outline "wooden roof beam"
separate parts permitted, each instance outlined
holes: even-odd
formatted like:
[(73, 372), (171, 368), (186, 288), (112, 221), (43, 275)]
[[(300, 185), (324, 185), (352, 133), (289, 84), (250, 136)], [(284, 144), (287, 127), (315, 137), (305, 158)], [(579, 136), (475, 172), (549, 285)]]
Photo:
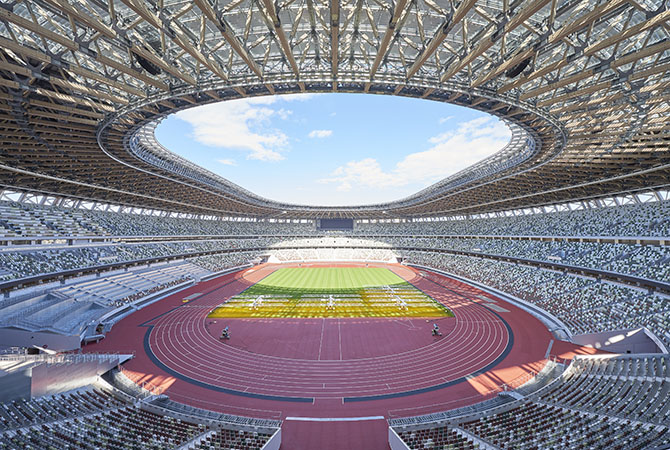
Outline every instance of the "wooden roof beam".
[(262, 0), (266, 11), (268, 14), (274, 28), (274, 31), (279, 40), (283, 53), (294, 73), (297, 78), (300, 78), (300, 72), (291, 48), (276, 11), (273, 0)]
[(415, 75), (424, 63), (432, 56), (455, 26), (463, 20), (469, 11), (473, 8), (476, 3), (476, 0), (464, 0), (456, 10), (451, 18), (447, 18), (443, 23), (436, 31), (429, 43), (417, 57), (412, 65), (408, 70), (407, 78), (410, 78)]
[(111, 39), (117, 38), (117, 34), (115, 30), (106, 24), (95, 18), (83, 13), (82, 10), (72, 5), (66, 0), (43, 0), (59, 9), (63, 12), (75, 18), (97, 32)]
[(193, 0), (198, 7), (203, 13), (217, 28), (226, 41), (239, 56), (240, 56), (250, 69), (253, 72), (261, 79), (263, 79), (263, 74), (260, 67), (235, 35), (231, 32), (232, 28), (224, 21), (222, 17), (219, 17), (214, 9), (210, 4), (208, 0)]
[[(196, 48), (192, 44), (189, 39), (178, 26), (173, 27), (170, 23), (166, 23), (158, 16), (147, 8), (145, 4), (138, 2), (138, 0), (120, 0), (146, 21), (159, 31), (167, 31), (166, 33), (171, 39), (176, 44), (192, 57), (225, 81), (228, 81), (228, 77), (216, 62), (212, 61)], [(191, 76), (184, 73), (166, 62), (146, 49), (136, 44), (130, 48), (133, 52), (153, 62), (167, 72), (195, 86), (198, 82)]]
[(480, 40), (478, 44), (456, 64), (451, 66), (440, 78), (441, 83), (447, 81), (491, 47), (497, 40), (501, 36), (512, 31), (523, 23), (543, 7), (552, 0), (535, 0), (527, 4), (523, 9), (513, 16), (503, 27), (499, 34), (492, 31), (486, 34), (486, 36)]
[(80, 66), (69, 65), (63, 66), (60, 61), (56, 61), (44, 52), (30, 48), (11, 40), (0, 37), (0, 45), (4, 48), (9, 49), (18, 54), (58, 67), (89, 79), (93, 79), (97, 81), (139, 97), (146, 97), (146, 93), (139, 89), (109, 78), (103, 75)]
[[(331, 73), (334, 80), (337, 78), (339, 59), (339, 33), (340, 9), (339, 0), (330, 0), (330, 17), (331, 39)], [(403, 2), (407, 0), (399, 0)]]
[(391, 41), (396, 30), (396, 27), (400, 18), (404, 11), (408, 0), (398, 0), (395, 5), (389, 24), (384, 34), (371, 69), (369, 76), (371, 80), (375, 75), (388, 50)]

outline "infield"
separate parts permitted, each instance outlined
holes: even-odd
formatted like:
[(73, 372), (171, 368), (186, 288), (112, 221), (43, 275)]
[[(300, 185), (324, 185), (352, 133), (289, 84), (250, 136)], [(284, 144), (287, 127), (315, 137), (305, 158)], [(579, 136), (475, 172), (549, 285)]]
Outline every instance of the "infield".
[(213, 310), (208, 317), (213, 318), (313, 318), (380, 317), (421, 317), (432, 318), (453, 316), (450, 310), (388, 269), (384, 268), (342, 267), (326, 268), (283, 268), (277, 270), (262, 280)]

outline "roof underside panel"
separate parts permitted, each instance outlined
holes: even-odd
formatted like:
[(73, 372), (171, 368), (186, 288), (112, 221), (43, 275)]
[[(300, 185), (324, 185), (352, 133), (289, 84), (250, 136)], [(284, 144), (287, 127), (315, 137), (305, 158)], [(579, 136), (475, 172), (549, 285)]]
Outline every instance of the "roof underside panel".
[[(0, 6), (0, 185), (47, 193), (174, 211), (261, 217), (415, 217), (497, 211), (665, 186), (670, 181), (670, 3), (660, 1), (564, 0), (396, 0), (237, 0), (213, 2), (209, 0), (29, 0)], [(279, 93), (340, 91), (412, 96), (472, 107), (501, 117), (512, 128), (513, 141), (497, 155), (398, 202), (360, 207), (312, 207), (275, 202), (256, 195), (174, 155), (154, 141), (153, 130), (158, 120), (177, 110), (216, 101)]]

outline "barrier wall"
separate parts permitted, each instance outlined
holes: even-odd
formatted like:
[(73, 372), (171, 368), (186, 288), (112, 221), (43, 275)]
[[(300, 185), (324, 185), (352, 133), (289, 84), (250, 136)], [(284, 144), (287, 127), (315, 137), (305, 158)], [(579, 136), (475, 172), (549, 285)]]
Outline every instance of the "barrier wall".
[(36, 346), (58, 351), (68, 351), (80, 348), (80, 335), (69, 335), (69, 336), (43, 332), (35, 332), (11, 328), (0, 328), (0, 342), (3, 346), (18, 347), (31, 347)]
[(398, 435), (392, 427), (388, 427), (388, 435), (389, 445), (392, 450), (411, 450)]
[(31, 393), (32, 397), (37, 397), (45, 395), (51, 395), (75, 389), (95, 382), (98, 376), (106, 372), (117, 365), (118, 359), (116, 360), (99, 360), (71, 363), (67, 363), (55, 365), (51, 364), (42, 364), (37, 366), (32, 369), (32, 376)]
[(280, 429), (275, 432), (267, 443), (263, 446), (261, 450), (279, 450), (281, 445), (281, 429)]
[(6, 374), (0, 377), (0, 403), (4, 403), (19, 398), (29, 399), (31, 395), (31, 382), (30, 369), (26, 369)]
[(618, 330), (578, 335), (573, 335), (573, 342), (580, 345), (621, 354), (631, 353), (635, 354), (644, 353), (667, 353), (665, 346), (651, 333), (642, 327), (637, 329)]

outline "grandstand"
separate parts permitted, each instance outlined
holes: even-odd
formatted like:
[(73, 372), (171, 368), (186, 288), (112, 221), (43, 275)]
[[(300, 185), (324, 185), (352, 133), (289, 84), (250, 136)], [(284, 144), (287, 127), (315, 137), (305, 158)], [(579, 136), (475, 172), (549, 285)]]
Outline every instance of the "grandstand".
[[(245, 419), (241, 417), (226, 417), (196, 410), (179, 412), (163, 407), (164, 399), (154, 395), (133, 397), (107, 381), (100, 379), (92, 384), (62, 393), (48, 394), (35, 399), (20, 399), (0, 404), (0, 448), (6, 449), (41, 448), (121, 448), (126, 447), (149, 449), (180, 448), (184, 445), (189, 445), (193, 448), (235, 448), (262, 449), (276, 437), (278, 422), (266, 421), (260, 424), (244, 425)], [(206, 425), (203, 421), (202, 414), (207, 416)], [(251, 424), (253, 420), (245, 420)]]
[(491, 448), (512, 446), (518, 448), (666, 448), (670, 443), (670, 398), (667, 394), (669, 386), (667, 355), (640, 355), (636, 356), (604, 356), (576, 357), (561, 375), (548, 384), (488, 410), (466, 411), (435, 421), (428, 417), (417, 417), (412, 419), (392, 420), (392, 433), (407, 449), (440, 448), (445, 445), (454, 448)]
[[(522, 448), (669, 449), (670, 443), (670, 1), (509, 0), (305, 2), (178, 0), (28, 0), (1, 4), (0, 15), (0, 449), (70, 448), (207, 449), (493, 449)], [(156, 141), (155, 128), (168, 115), (198, 105), (267, 95), (338, 92), (395, 95), (465, 106), (500, 118), (510, 130), (510, 143), (493, 155), (401, 200), (356, 207), (291, 204), (264, 198), (171, 152)], [(333, 283), (324, 287), (304, 273), (337, 273)], [(376, 271), (398, 278), (368, 277)]]
[[(233, 236), (223, 224), (221, 234), (174, 234), (174, 225), (150, 217), (138, 222), (137, 228), (150, 226), (156, 236), (133, 230), (113, 241), (44, 242), (36, 245), (38, 231), (24, 237), (31, 243), (4, 248), (4, 260), (15, 263), (2, 266), (6, 273), (45, 276), (40, 285), (13, 286), (2, 301), (2, 328), (74, 336), (77, 341), (101, 340), (119, 319), (175, 291), (261, 258), (294, 263), (322, 263), (326, 261), (388, 262), (392, 258), (376, 258), (374, 252), (388, 252), (396, 260), (440, 270), (506, 293), (550, 313), (564, 325), (574, 342), (588, 342), (588, 336), (615, 331), (642, 330), (656, 351), (666, 352), (670, 345), (668, 305), (668, 250), (663, 237), (602, 234), (572, 239), (572, 229), (561, 235), (538, 236), (529, 230), (550, 229), (565, 212), (527, 215), (525, 228), (502, 229), (499, 218), (433, 221), (430, 228), (418, 221), (405, 224), (362, 222), (349, 234), (321, 232), (299, 223), (293, 230), (289, 224), (256, 223), (246, 228), (239, 223)], [(497, 424), (516, 419), (531, 424), (548, 416), (559, 419), (560, 427), (538, 438), (559, 445), (592, 445), (593, 434), (564, 436), (567, 428), (590, 423), (597, 436), (621, 443), (622, 448), (647, 439), (649, 449), (667, 442), (667, 375), (664, 368), (668, 358), (648, 356), (646, 360), (578, 357), (545, 394), (524, 396), (524, 400), (506, 397), (504, 413), (489, 407), (477, 421), (462, 422), (408, 431), (395, 425), (394, 431), (409, 448), (425, 448), (426, 442), (464, 448), (501, 444), (500, 432), (512, 443), (515, 438)], [(589, 223), (615, 221), (622, 230), (641, 230), (640, 219), (625, 206), (588, 210)], [(208, 429), (200, 431), (200, 448), (226, 448), (222, 442), (257, 442), (258, 437)], [(77, 267), (84, 275), (58, 281), (62, 260), (43, 257), (53, 252), (103, 255), (81, 260)], [(63, 422), (35, 434), (25, 430), (9, 435), (14, 446), (51, 439), (72, 422)], [(665, 218), (667, 202), (646, 203), (644, 221), (660, 224)], [(596, 385), (598, 379), (614, 380), (614, 373), (623, 381), (616, 387), (622, 398), (605, 397), (612, 383)], [(30, 259), (13, 258), (22, 253), (52, 266), (33, 264), (34, 270), (16, 269), (18, 261), (31, 265)], [(124, 268), (102, 267), (109, 255), (132, 264)], [(189, 223), (213, 222), (208, 229), (216, 230), (219, 220), (176, 219), (186, 231)], [(594, 370), (590, 379), (582, 371), (621, 360), (620, 366)], [(115, 235), (104, 224), (89, 221), (102, 232), (95, 238)], [(68, 208), (48, 207), (52, 215), (68, 216)], [(631, 343), (627, 348), (648, 351), (651, 344)], [(128, 214), (106, 212), (105, 217), (117, 216), (122, 223)], [(210, 252), (204, 256), (189, 256), (195, 251)], [(526, 441), (532, 431), (519, 431)], [(86, 417), (90, 414), (77, 412), (74, 417)], [(95, 423), (106, 423), (104, 414)], [(256, 298), (258, 292), (245, 295)]]

